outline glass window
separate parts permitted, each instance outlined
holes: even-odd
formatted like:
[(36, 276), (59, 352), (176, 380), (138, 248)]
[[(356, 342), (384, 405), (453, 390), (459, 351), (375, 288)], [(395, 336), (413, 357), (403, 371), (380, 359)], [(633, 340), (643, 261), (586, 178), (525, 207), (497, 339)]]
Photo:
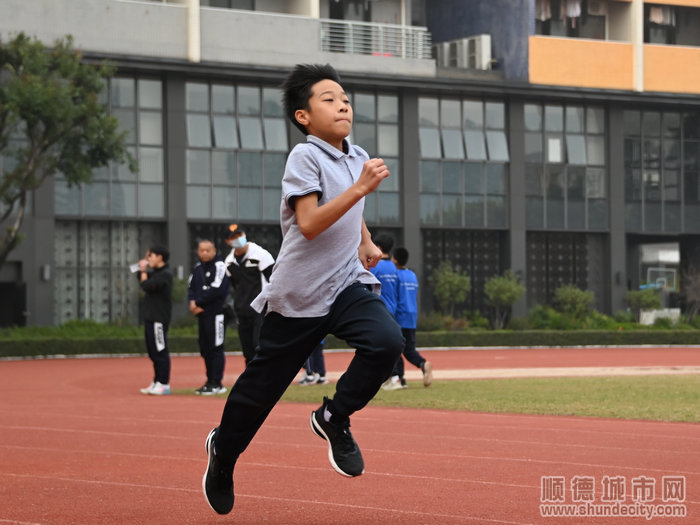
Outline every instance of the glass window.
[(438, 118), (438, 99), (434, 98), (425, 98), (421, 97), (419, 100), (419, 123), (422, 127), (428, 125), (437, 127), (439, 125)]
[(601, 108), (587, 108), (586, 113), (586, 132), (594, 134), (604, 134), (605, 130), (604, 114), (604, 110)]
[[(117, 180), (124, 181), (137, 181), (137, 174), (131, 172), (130, 168), (128, 163), (122, 163), (120, 164), (112, 164), (113, 177)], [(127, 147), (127, 149), (133, 158), (139, 158), (135, 147)]]
[(238, 149), (239, 147), (235, 118), (231, 116), (213, 116), (214, 136), (214, 146), (217, 148), (221, 148)]
[(444, 155), (444, 158), (455, 159), (464, 159), (464, 150), (462, 142), (462, 138), (460, 130), (456, 129), (442, 129), (442, 139)]
[(260, 188), (255, 188), (243, 187), (239, 189), (239, 217), (244, 220), (257, 220), (262, 219), (262, 201), (261, 203), (262, 191)]
[(379, 191), (390, 191), (399, 192), (399, 182), (402, 175), (399, 164), (399, 160), (395, 158), (384, 157), (384, 161), (390, 173), (390, 177), (383, 180), (379, 188)]
[(203, 83), (194, 83), (188, 82), (186, 85), (186, 110), (191, 111), (208, 112), (209, 108), (209, 98), (208, 85)]
[(278, 151), (288, 151), (287, 132), (286, 124), (283, 119), (275, 118), (265, 118), (263, 122), (264, 126), (265, 140), (265, 145), (267, 150)]
[(271, 117), (285, 117), (282, 101), (282, 91), (277, 88), (263, 87), (263, 115)]
[(645, 137), (656, 136), (660, 136), (661, 121), (660, 117), (660, 113), (654, 112), (644, 112), (642, 116), (642, 131)]
[(641, 112), (637, 111), (623, 111), (624, 132), (625, 136), (639, 136), (641, 127)]
[(588, 164), (593, 165), (605, 165), (605, 141), (603, 136), (589, 135), (586, 138), (586, 147)]
[(186, 180), (188, 184), (210, 184), (210, 151), (194, 150), (187, 150), (186, 156), (187, 160), (186, 173)]
[(421, 157), (426, 158), (441, 158), (440, 140), (438, 128), (419, 128), (419, 134)]
[(238, 86), (238, 111), (239, 115), (260, 115), (261, 111), (260, 88), (249, 86)]
[(561, 135), (552, 136), (554, 135), (547, 135), (546, 139), (547, 151), (547, 162), (552, 163), (560, 163), (564, 162), (563, 149), (563, 143)]
[(233, 114), (235, 111), (235, 104), (234, 85), (229, 85), (213, 84), (211, 93), (212, 99), (212, 113), (229, 114)]
[(566, 131), (576, 133), (584, 133), (584, 108), (580, 107), (574, 107), (570, 106), (566, 108)]
[(422, 224), (431, 225), (440, 225), (440, 196), (433, 194), (424, 194), (420, 196), (420, 215)]
[(164, 169), (163, 148), (157, 148), (141, 147), (139, 153), (139, 177), (141, 182), (162, 182), (164, 179)]
[(355, 93), (353, 99), (352, 104), (355, 122), (373, 122), (376, 120), (375, 107), (375, 100), (374, 95)]
[(486, 193), (492, 195), (506, 195), (506, 172), (505, 165), (490, 163), (486, 165)]
[(210, 187), (206, 186), (187, 186), (187, 216), (190, 218), (209, 218), (211, 206), (210, 203)]
[(440, 178), (439, 171), (440, 163), (433, 161), (421, 161), (420, 166), (420, 180), (421, 192), (430, 193), (438, 193), (440, 190)]
[(161, 81), (156, 80), (138, 79), (139, 101), (139, 107), (147, 109), (162, 109), (163, 106), (162, 101), (162, 86)]
[(461, 163), (457, 162), (445, 162), (442, 166), (442, 193), (451, 193), (462, 194), (462, 183)]
[(226, 185), (236, 185), (236, 162), (235, 153), (230, 151), (213, 151), (211, 155), (212, 173), (212, 180), (213, 184)]
[(57, 215), (79, 215), (81, 210), (81, 195), (80, 188), (75, 186), (71, 187), (68, 187), (67, 181), (57, 179), (55, 182), (55, 187), (54, 191), (55, 197), (55, 211)]
[(545, 106), (545, 131), (558, 132), (563, 131), (563, 108), (560, 106)]
[(136, 206), (137, 201), (136, 194), (136, 184), (113, 183), (111, 189), (111, 208), (112, 216), (122, 217), (129, 216), (135, 216), (137, 211)]
[(542, 107), (538, 105), (530, 104), (524, 104), (524, 117), (525, 129), (529, 131), (540, 131), (542, 128)]
[[(278, 154), (266, 153), (263, 158), (264, 166), (264, 186), (267, 188), (281, 188), (281, 183), (285, 169), (286, 159), (286, 155)], [(386, 179), (382, 184), (382, 188), (386, 181)], [(280, 191), (277, 191), (279, 198)]]
[(568, 161), (570, 164), (587, 165), (585, 142), (584, 135), (574, 135), (568, 134), (566, 138)]
[(215, 187), (212, 193), (212, 218), (228, 219), (236, 217), (236, 191), (235, 187), (225, 186)]
[(509, 156), (507, 143), (504, 131), (487, 131), (486, 134), (488, 151), (489, 155), (489, 160), (494, 161), (509, 161)]
[(141, 111), (139, 114), (139, 142), (142, 144), (161, 145), (163, 141), (162, 126), (162, 114), (159, 112), (151, 112)]
[(466, 146), (467, 158), (471, 160), (486, 160), (487, 158), (484, 134), (482, 131), (468, 130), (464, 130), (464, 139)]
[(470, 129), (482, 130), (484, 125), (483, 104), (481, 101), (475, 101), (465, 100), (463, 102), (464, 124), (463, 126), (465, 130)]
[(465, 163), (465, 193), (483, 195), (484, 191), (483, 163)]
[(255, 152), (242, 152), (238, 154), (239, 164), (239, 186), (260, 187), (260, 176), (263, 172), (262, 167), (262, 154)]
[(262, 126), (259, 118), (239, 117), (241, 147), (245, 149), (253, 149), (262, 150), (263, 148)]
[(161, 217), (165, 215), (164, 194), (164, 186), (161, 184), (143, 184), (139, 186), (139, 215), (143, 217)]
[(188, 114), (187, 117), (187, 128), (188, 142), (189, 146), (198, 147), (211, 147), (211, 138), (210, 123), (208, 115)]
[(379, 206), (379, 220), (385, 223), (392, 224), (396, 224), (399, 222), (400, 204), (399, 194), (392, 192), (378, 192)]
[(503, 103), (489, 102), (485, 102), (486, 123), (486, 127), (490, 129), (505, 129), (505, 106)]
[(131, 109), (114, 109), (111, 114), (119, 121), (119, 131), (126, 131), (126, 142), (132, 144), (136, 142), (135, 127), (136, 129), (136, 119), (134, 111)]
[(87, 184), (83, 186), (84, 200), (84, 212), (86, 215), (109, 216), (110, 210), (109, 183), (94, 182), (91, 184)]
[(120, 107), (135, 107), (135, 84), (133, 78), (117, 78), (119, 77), (111, 79), (111, 104), (113, 108)]
[(387, 155), (392, 156), (399, 156), (399, 130), (397, 125), (389, 124), (378, 124), (378, 154), (383, 156)]
[(542, 144), (543, 138), (541, 133), (526, 133), (524, 142), (525, 156), (526, 161), (531, 162), (541, 162), (543, 158), (543, 148)]
[(376, 152), (375, 139), (376, 141), (376, 130), (374, 124), (364, 123), (358, 123), (353, 125), (353, 136), (355, 143), (364, 149), (371, 156), (375, 156)]
[(391, 95), (377, 95), (377, 105), (378, 121), (390, 123), (398, 123), (399, 121), (398, 97)]
[(460, 128), (461, 126), (460, 104), (459, 100), (442, 99), (440, 105), (441, 113), (440, 117), (441, 119), (440, 123), (442, 127), (449, 127)]

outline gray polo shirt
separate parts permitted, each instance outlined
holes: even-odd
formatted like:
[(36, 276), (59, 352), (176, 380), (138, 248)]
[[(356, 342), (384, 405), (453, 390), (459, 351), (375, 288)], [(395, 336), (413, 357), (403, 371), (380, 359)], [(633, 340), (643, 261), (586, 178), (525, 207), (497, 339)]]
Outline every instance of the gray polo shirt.
[(352, 145), (346, 140), (348, 150), (347, 154), (316, 137), (309, 135), (306, 142), (295, 146), (288, 157), (282, 182), (282, 197), (280, 213), (283, 242), (268, 285), (250, 306), (260, 312), (267, 303), (267, 312), (274, 311), (286, 317), (320, 317), (326, 315), (339, 293), (355, 282), (371, 284), (375, 292), (379, 293), (379, 282), (370, 271), (364, 269), (358, 257), (358, 248), (360, 243), (364, 197), (329, 228), (312, 240), (306, 239), (300, 232), (292, 202), (293, 198), (317, 192), (320, 206), (341, 194), (357, 181), (368, 155), (362, 148)]

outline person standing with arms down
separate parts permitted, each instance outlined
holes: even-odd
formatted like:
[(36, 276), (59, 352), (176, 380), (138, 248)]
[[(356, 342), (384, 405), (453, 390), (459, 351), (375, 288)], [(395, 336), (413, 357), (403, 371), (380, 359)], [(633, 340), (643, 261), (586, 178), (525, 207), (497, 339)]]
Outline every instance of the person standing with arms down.
[(170, 395), (170, 378), (171, 364), (167, 342), (168, 328), (171, 320), (173, 277), (168, 267), (169, 251), (164, 245), (152, 245), (148, 251), (145, 259), (138, 262), (139, 268), (137, 274), (141, 288), (145, 294), (143, 305), (145, 336), (145, 341), (148, 354), (153, 364), (154, 374), (153, 380), (149, 386), (140, 390), (141, 394), (160, 395)]
[(257, 244), (247, 240), (244, 229), (233, 223), (227, 229), (225, 241), (233, 249), (224, 260), (233, 290), (234, 310), (236, 315), (238, 327), (238, 333), (246, 366), (254, 356), (258, 343), (260, 328), (263, 316), (249, 305), (268, 283), (273, 268), (274, 258), (268, 251)]
[(224, 262), (218, 254), (213, 242), (206, 238), (198, 243), (198, 256), (200, 260), (195, 266), (189, 280), (188, 287), (189, 308), (192, 314), (197, 316), (199, 334), (198, 338), (200, 353), (205, 363), (207, 382), (194, 392), (201, 395), (223, 394), (227, 390), (222, 384), (225, 365), (224, 342), (225, 337), (224, 306), (229, 288), (229, 280), (226, 275), (226, 268)]
[(395, 316), (398, 300), (398, 277), (396, 265), (390, 259), (390, 255), (394, 242), (390, 236), (386, 235), (379, 235), (374, 241), (377, 246), (381, 249), (382, 253), (381, 259), (371, 271), (381, 284), (381, 297), (390, 313)]
[(202, 482), (205, 497), (210, 507), (219, 514), (228, 514), (234, 506), (233, 473), (235, 463), (316, 346), (330, 333), (344, 340), (357, 350), (345, 373), (338, 380), (333, 398), (324, 398), (321, 406), (310, 414), (310, 426), (315, 435), (326, 441), (331, 465), (340, 474), (351, 477), (364, 473), (362, 454), (350, 431), (350, 416), (369, 402), (389, 375), (404, 343), (400, 328), (376, 293), (379, 283), (368, 269), (378, 262), (382, 254), (372, 241), (362, 216), (365, 196), (374, 191), (390, 173), (382, 159), (370, 158), (366, 152), (348, 141), (353, 121), (353, 111), (336, 71), (329, 65), (297, 65), (283, 84), (284, 109), (291, 122), (307, 136), (307, 142), (296, 145), (288, 157), (282, 182), (281, 223), (283, 241), (269, 284), (251, 305), (257, 310), (265, 312), (257, 353), (231, 389), (219, 425), (210, 432), (206, 440), (208, 463)]
[[(423, 357), (416, 349), (415, 343), (418, 312), (417, 300), (419, 285), (417, 277), (413, 271), (406, 267), (409, 255), (408, 251), (402, 247), (397, 247), (393, 252), (392, 261), (396, 266), (398, 278), (398, 302), (395, 317), (401, 328), (405, 341), (403, 355), (411, 364), (421, 369), (423, 376), (423, 383), (426, 388), (432, 383), (432, 364)], [(403, 357), (399, 356), (390, 379), (382, 389), (389, 390), (394, 390), (406, 388), (405, 373)]]

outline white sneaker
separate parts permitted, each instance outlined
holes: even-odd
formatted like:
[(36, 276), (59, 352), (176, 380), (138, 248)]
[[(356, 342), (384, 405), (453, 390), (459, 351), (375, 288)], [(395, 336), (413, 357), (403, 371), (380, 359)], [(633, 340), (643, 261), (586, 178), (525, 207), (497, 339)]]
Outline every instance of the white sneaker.
[(395, 390), (399, 390), (403, 388), (399, 376), (392, 376), (382, 387), (383, 390), (391, 391)]
[(145, 388), (141, 388), (140, 391), (143, 394), (150, 394), (152, 390), (156, 383), (154, 382), (152, 382), (149, 386)]
[(213, 394), (222, 394), (227, 392), (227, 388), (224, 386), (221, 386), (217, 387), (213, 387), (212, 390)]
[(159, 382), (155, 382), (149, 393), (152, 395), (169, 395), (171, 392), (169, 384), (163, 384)]
[(305, 374), (303, 378), (298, 382), (299, 385), (304, 386), (316, 383), (320, 378), (320, 376), (317, 372), (312, 375), (307, 375)]

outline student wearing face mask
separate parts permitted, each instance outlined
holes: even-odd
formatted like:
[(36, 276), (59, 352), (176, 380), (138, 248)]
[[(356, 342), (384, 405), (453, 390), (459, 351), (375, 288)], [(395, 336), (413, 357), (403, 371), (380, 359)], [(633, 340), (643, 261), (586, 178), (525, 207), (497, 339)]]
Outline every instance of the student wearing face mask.
[(233, 248), (225, 261), (233, 292), (234, 310), (237, 320), (239, 337), (246, 365), (253, 359), (258, 342), (263, 316), (252, 308), (250, 304), (268, 283), (273, 268), (274, 258), (268, 251), (257, 244), (247, 240), (244, 228), (232, 223), (226, 230), (225, 237), (226, 243)]

